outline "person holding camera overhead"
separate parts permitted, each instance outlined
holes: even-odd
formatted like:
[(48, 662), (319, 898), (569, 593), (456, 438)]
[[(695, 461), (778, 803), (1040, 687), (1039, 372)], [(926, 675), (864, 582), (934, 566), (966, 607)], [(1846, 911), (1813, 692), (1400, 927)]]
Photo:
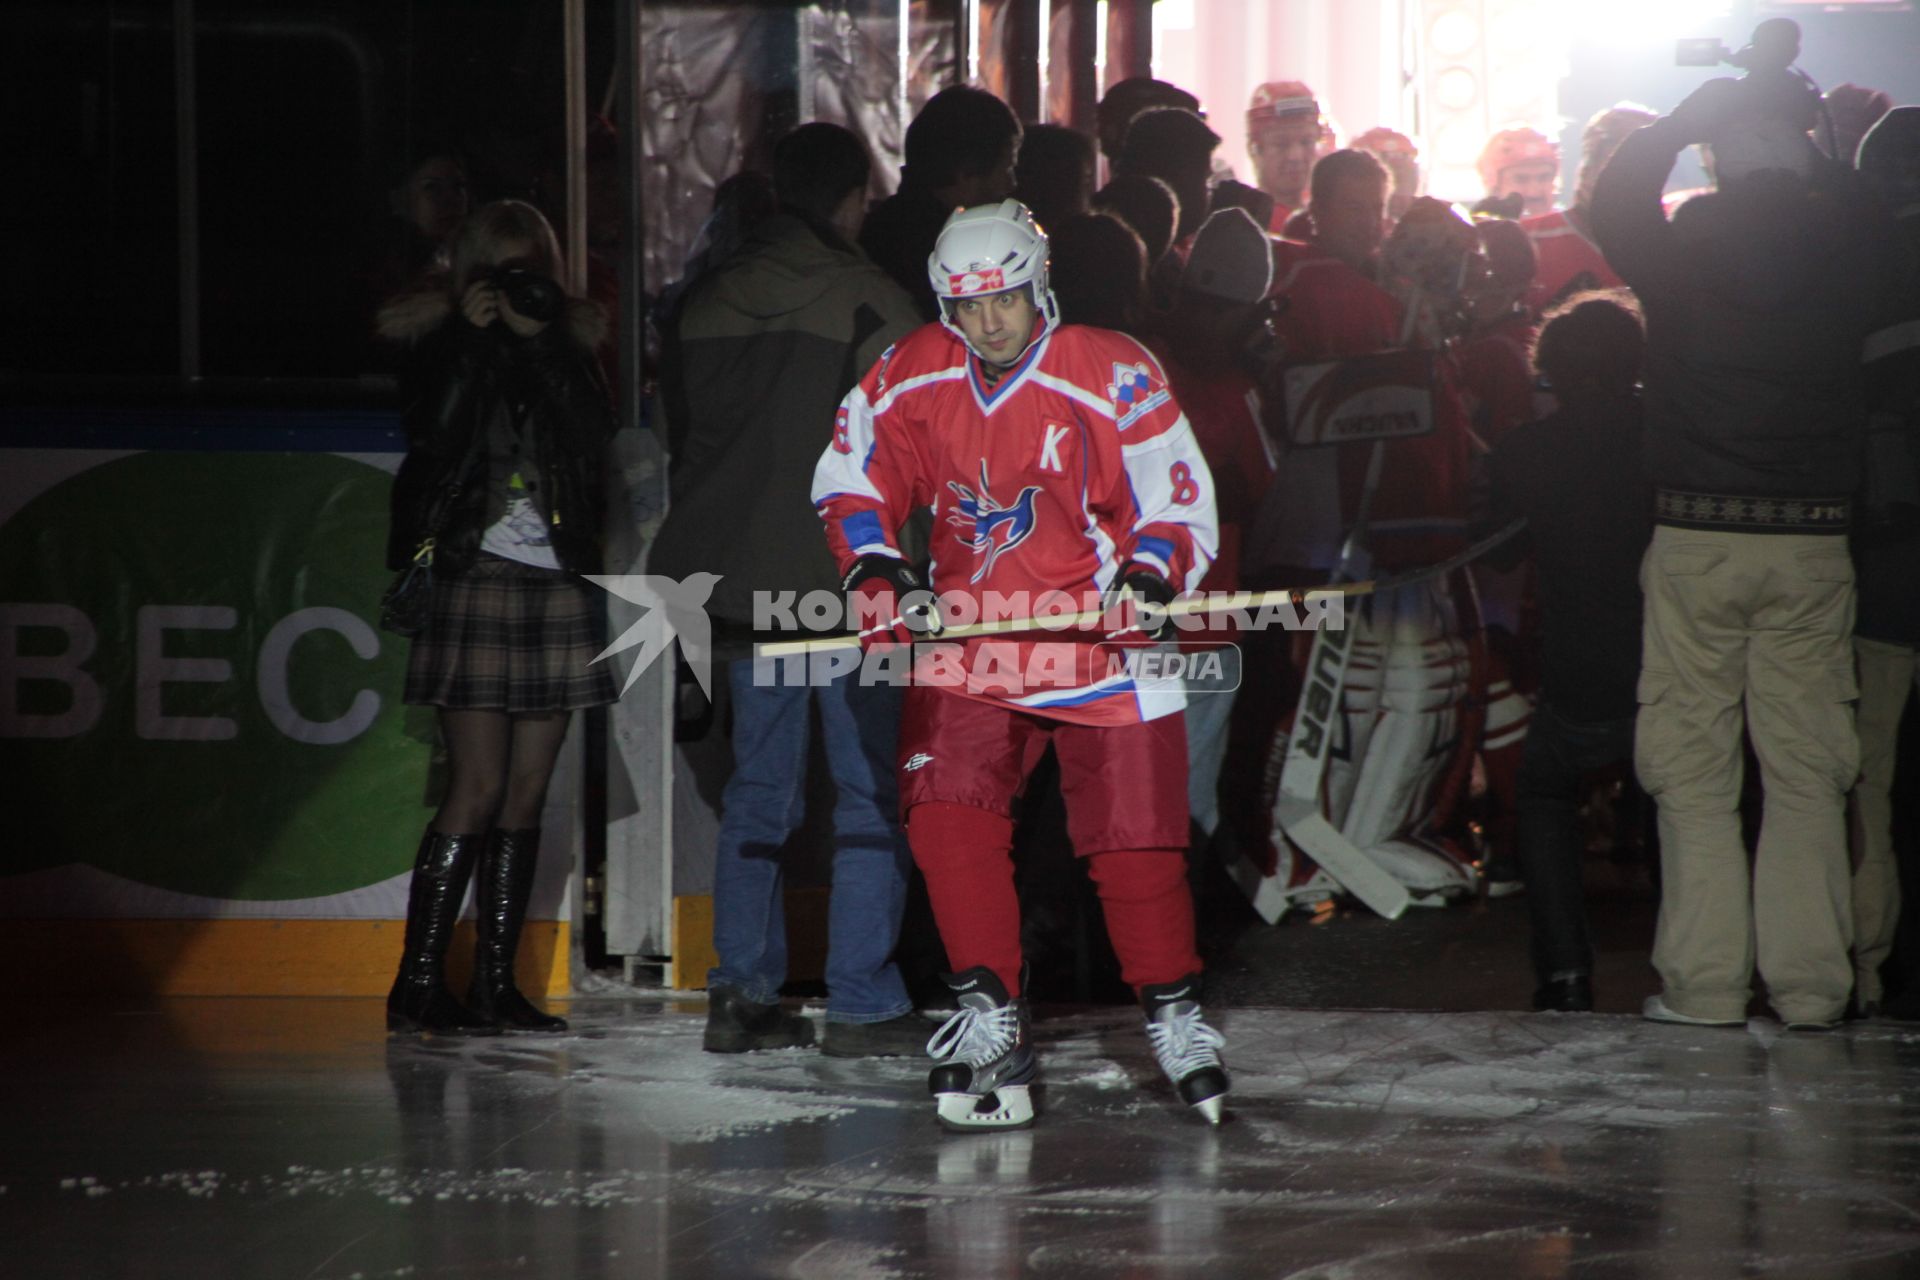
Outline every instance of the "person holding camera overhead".
[[(436, 707), (450, 772), (445, 798), (421, 840), (410, 891), (403, 955), (387, 1008), (389, 1030), (482, 1035), (498, 1030), (563, 1031), (566, 1021), (537, 1010), (515, 986), (513, 964), (534, 878), (545, 793), (572, 711), (613, 701), (613, 671), (592, 661), (604, 645), (602, 609), (579, 575), (599, 573), (605, 453), (614, 425), (608, 391), (593, 353), (606, 334), (606, 317), (596, 304), (564, 294), (560, 248), (546, 219), (530, 204), (505, 199), (476, 210), (457, 231), (443, 285), (395, 298), (378, 315), (377, 333), (407, 349), (400, 385), (409, 446), (392, 491), (389, 562), (397, 572), (425, 558), (433, 579), (409, 659), (403, 700)], [(464, 1005), (446, 988), (442, 962), (471, 877), (476, 881), (477, 945), (472, 984)]]
[[(1664, 984), (1643, 1011), (1652, 1020), (1714, 1026), (1744, 1024), (1756, 962), (1774, 1011), (1792, 1029), (1828, 1028), (1842, 1016), (1853, 981), (1845, 797), (1861, 766), (1853, 712), (1855, 584), (1846, 537), (1861, 476), (1865, 424), (1862, 342), (1887, 313), (1898, 276), (1890, 223), (1856, 196), (1848, 177), (1813, 147), (1819, 92), (1790, 66), (1798, 53), (1798, 27), (1776, 19), (1756, 29), (1754, 45), (1729, 59), (1750, 72), (1743, 80), (1715, 79), (1622, 143), (1595, 186), (1591, 227), (1607, 259), (1642, 300), (1646, 321), (1644, 464), (1655, 491), (1655, 531), (1640, 568), (1645, 613), (1634, 761), (1643, 787), (1657, 799), (1664, 888), (1652, 960)], [(1660, 192), (1679, 151), (1698, 142), (1709, 146), (1718, 189), (1664, 216)], [(1740, 822), (1743, 723), (1760, 764), (1766, 802), (1751, 873)]]

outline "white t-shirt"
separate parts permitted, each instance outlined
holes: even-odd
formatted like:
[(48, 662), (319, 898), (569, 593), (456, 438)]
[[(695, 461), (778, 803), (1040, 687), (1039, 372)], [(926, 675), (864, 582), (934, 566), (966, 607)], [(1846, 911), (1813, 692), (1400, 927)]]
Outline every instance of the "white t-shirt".
[(549, 531), (539, 510), (527, 495), (523, 477), (517, 471), (508, 478), (508, 505), (505, 514), (484, 532), (480, 548), (482, 552), (532, 566), (553, 569), (561, 567), (551, 544)]

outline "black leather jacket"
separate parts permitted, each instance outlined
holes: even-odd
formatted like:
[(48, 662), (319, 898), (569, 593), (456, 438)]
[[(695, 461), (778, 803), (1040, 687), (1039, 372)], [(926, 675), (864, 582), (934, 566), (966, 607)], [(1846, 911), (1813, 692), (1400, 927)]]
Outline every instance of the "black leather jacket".
[(571, 313), (530, 339), (515, 338), (501, 323), (477, 330), (449, 306), (443, 319), (415, 343), (401, 377), (403, 416), (410, 447), (392, 488), (388, 567), (402, 569), (428, 535), (435, 539), (435, 573), (457, 576), (474, 562), (485, 527), (500, 513), (489, 511), (489, 440), (512, 430), (512, 405), (524, 405), (521, 433), (535, 473), (528, 476), (528, 495), (549, 526), (552, 546), (563, 568), (582, 575), (600, 572), (607, 448), (615, 423), (604, 378)]

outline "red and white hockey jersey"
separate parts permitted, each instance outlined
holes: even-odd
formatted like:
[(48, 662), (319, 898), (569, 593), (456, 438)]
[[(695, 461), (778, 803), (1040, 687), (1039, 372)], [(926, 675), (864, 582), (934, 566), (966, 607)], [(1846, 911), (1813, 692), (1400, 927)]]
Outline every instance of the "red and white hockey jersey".
[[(1409, 568), (1442, 559), (1463, 547), (1470, 439), (1465, 408), (1451, 361), (1438, 362), (1434, 401), (1434, 430), (1426, 436), (1388, 441), (1384, 446), (1383, 471), (1368, 523), (1375, 565), (1388, 569)], [(1270, 294), (1288, 303), (1274, 325), (1288, 363), (1311, 364), (1401, 347), (1404, 310), (1395, 298), (1362, 273), (1314, 246), (1275, 240), (1275, 281)], [(1371, 446), (1356, 443), (1302, 448), (1278, 447), (1277, 478), (1248, 557), (1254, 567), (1330, 568), (1358, 512)]]
[[(1564, 209), (1522, 219), (1520, 224), (1533, 244), (1537, 261), (1535, 278), (1523, 301), (1535, 315), (1564, 298), (1562, 294), (1586, 288), (1605, 289), (1622, 287), (1624, 283), (1607, 262), (1599, 247)], [(1587, 278), (1576, 288), (1570, 288), (1582, 276)]]
[[(843, 573), (864, 553), (898, 554), (897, 530), (913, 511), (933, 509), (931, 585), (945, 602), (963, 597), (986, 616), (1007, 616), (1006, 600), (1037, 601), (1049, 593), (1096, 604), (1130, 560), (1154, 567), (1179, 591), (1196, 587), (1215, 553), (1217, 538), (1213, 482), (1197, 443), (1157, 360), (1135, 340), (1115, 332), (1077, 325), (1052, 329), (990, 390), (978, 361), (949, 329), (929, 323), (888, 350), (842, 402), (833, 440), (816, 468), (813, 498)], [(1005, 684), (971, 675), (955, 692), (1075, 723), (1112, 724), (1154, 719), (1185, 705), (1178, 688), (1148, 687), (1091, 661), (1096, 632), (1040, 632), (1037, 639), (978, 638), (965, 642), (967, 671), (981, 671), (981, 647), (990, 645), (1022, 679)], [(1036, 670), (1030, 661), (1038, 644), (1057, 654), (1064, 641), (1080, 652), (1071, 670)]]
[(1150, 348), (1160, 355), (1173, 391), (1188, 419), (1198, 446), (1213, 476), (1218, 549), (1199, 590), (1236, 591), (1241, 587), (1239, 541), (1257, 513), (1273, 477), (1274, 456), (1261, 423), (1262, 402), (1256, 383), (1238, 368), (1200, 375), (1183, 368), (1157, 344)]

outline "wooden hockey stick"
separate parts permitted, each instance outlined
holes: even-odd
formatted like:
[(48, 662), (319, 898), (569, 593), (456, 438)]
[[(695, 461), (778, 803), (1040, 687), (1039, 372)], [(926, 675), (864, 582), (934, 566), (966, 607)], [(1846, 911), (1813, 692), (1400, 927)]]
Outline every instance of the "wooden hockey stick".
[[(1177, 598), (1168, 608), (1170, 615), (1185, 616), (1241, 610), (1254, 611), (1286, 604), (1298, 609), (1312, 602), (1337, 596), (1355, 598), (1386, 591), (1448, 573), (1478, 558), (1519, 531), (1525, 521), (1517, 519), (1494, 534), (1432, 566), (1382, 578), (1323, 586), (1282, 588), (1258, 592), (1237, 592), (1222, 596), (1189, 595)], [(1110, 611), (1110, 607), (1044, 619), (1028, 618), (998, 620), (949, 629), (923, 643), (955, 642), (986, 635), (1018, 635), (1039, 630), (1064, 632), (1098, 626)], [(755, 657), (772, 658), (828, 652), (859, 646), (859, 636), (847, 634), (802, 641), (784, 641), (755, 645)]]
[[(1224, 598), (1209, 599), (1201, 596), (1180, 597), (1166, 607), (1169, 614), (1180, 616), (1291, 605), (1297, 609), (1313, 598), (1365, 594), (1352, 587), (1373, 588), (1372, 583), (1347, 586), (1303, 589), (1286, 588), (1260, 592), (1238, 592)], [(1112, 606), (1043, 618), (1029, 617), (988, 621), (944, 630), (917, 643), (956, 642), (987, 635), (1021, 635), (1033, 631), (1072, 632), (1096, 627), (1112, 613)], [(860, 645), (856, 635), (839, 635), (814, 640), (765, 643), (755, 646), (755, 657), (781, 657), (832, 651)]]

